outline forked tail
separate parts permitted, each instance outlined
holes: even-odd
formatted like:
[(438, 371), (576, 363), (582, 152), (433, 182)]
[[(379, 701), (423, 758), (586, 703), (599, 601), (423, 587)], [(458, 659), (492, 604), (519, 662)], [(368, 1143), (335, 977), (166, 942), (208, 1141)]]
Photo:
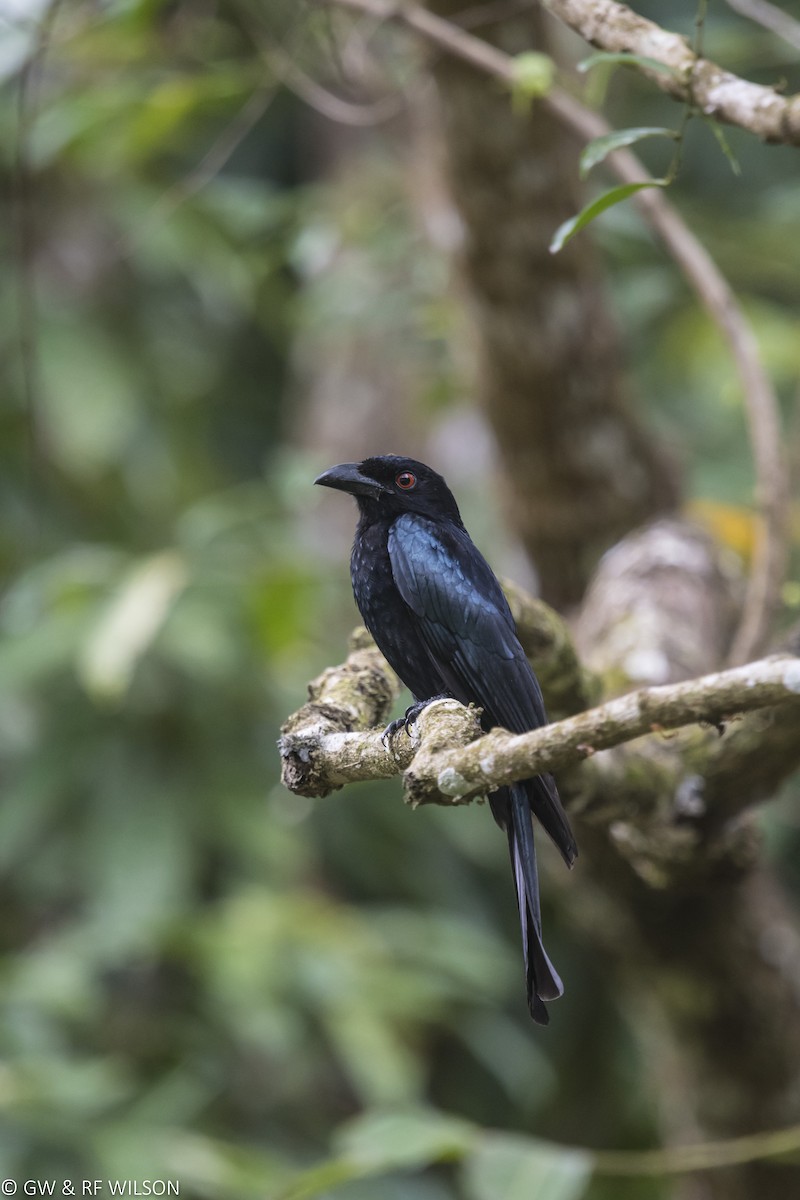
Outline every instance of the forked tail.
[(556, 999), (563, 994), (563, 984), (543, 946), (539, 895), (538, 876), (531, 809), (525, 784), (515, 784), (507, 790), (510, 795), (510, 818), (506, 826), (511, 860), (516, 886), (520, 918), (529, 1010), (536, 1023), (548, 1024), (549, 1016), (544, 1002)]

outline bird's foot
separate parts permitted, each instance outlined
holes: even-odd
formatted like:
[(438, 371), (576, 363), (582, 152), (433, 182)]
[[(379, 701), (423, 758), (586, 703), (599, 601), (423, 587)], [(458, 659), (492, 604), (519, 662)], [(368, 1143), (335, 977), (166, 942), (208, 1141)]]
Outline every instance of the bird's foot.
[(411, 737), (411, 728), (422, 711), (430, 704), (436, 700), (448, 698), (448, 693), (443, 693), (425, 700), (414, 703), (406, 709), (403, 717), (391, 721), (384, 730), (381, 736), (382, 743), (386, 746), (400, 729), (404, 729), (407, 735)]

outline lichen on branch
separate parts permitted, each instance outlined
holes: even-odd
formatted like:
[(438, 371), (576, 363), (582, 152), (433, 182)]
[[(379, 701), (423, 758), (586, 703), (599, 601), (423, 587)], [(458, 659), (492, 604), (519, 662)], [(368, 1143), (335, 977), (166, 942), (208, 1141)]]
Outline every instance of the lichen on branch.
[[(628, 6), (612, 0), (545, 0), (545, 7), (592, 45), (611, 53), (628, 53), (640, 60), (632, 64), (662, 89), (674, 97), (693, 104), (706, 115), (748, 130), (766, 141), (800, 145), (800, 96), (782, 96), (773, 88), (747, 81), (697, 55), (685, 38), (633, 12)], [(643, 59), (661, 64), (664, 70), (649, 66)]]
[(350, 637), (350, 652), (344, 663), (327, 669), (308, 685), (309, 700), (283, 723), (279, 744), (282, 766), (282, 782), (292, 793), (318, 797), (360, 778), (389, 778), (397, 773), (397, 762), (381, 741), (371, 734), (343, 757), (335, 752), (339, 739), (354, 735), (354, 731), (367, 730), (386, 721), (400, 689), (399, 683), (364, 627), (358, 627)]
[(393, 695), (392, 677), (373, 649), (359, 649), (340, 667), (331, 669), (311, 685), (312, 699), (285, 724), (280, 742), (284, 782), (289, 789), (303, 795), (325, 795), (346, 783), (386, 778), (403, 772), (406, 798), (413, 805), (462, 803), (514, 781), (572, 765), (602, 750), (648, 735), (701, 722), (719, 725), (739, 713), (775, 706), (796, 709), (800, 723), (800, 658), (783, 655), (675, 684), (638, 689), (577, 715), (521, 735), (498, 729), (482, 736), (476, 713), (452, 700), (434, 701), (418, 718), (410, 734), (401, 729), (389, 740), (380, 731), (363, 729), (372, 713), (384, 721)]

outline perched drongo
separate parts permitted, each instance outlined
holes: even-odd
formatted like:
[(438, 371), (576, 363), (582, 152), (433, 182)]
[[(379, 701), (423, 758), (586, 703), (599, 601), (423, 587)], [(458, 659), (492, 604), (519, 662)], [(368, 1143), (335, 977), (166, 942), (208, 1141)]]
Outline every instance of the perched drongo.
[[(318, 477), (315, 483), (353, 494), (360, 512), (351, 558), (351, 577), (355, 599), (364, 621), (386, 659), (417, 702), (405, 715), (410, 721), (429, 700), (446, 695), (480, 707), (485, 730), (499, 725), (517, 734), (545, 725), (547, 719), (540, 686), (519, 642), (510, 609), (495, 575), (468, 535), (453, 496), (441, 475), (414, 459), (387, 455), (335, 466)], [(548, 1023), (547, 1002), (561, 995), (564, 987), (543, 946), (532, 812), (551, 837), (569, 866), (574, 862), (577, 847), (551, 775), (544, 774), (495, 790), (488, 799), (495, 820), (507, 834), (521, 923), (529, 1008), (534, 1021)]]

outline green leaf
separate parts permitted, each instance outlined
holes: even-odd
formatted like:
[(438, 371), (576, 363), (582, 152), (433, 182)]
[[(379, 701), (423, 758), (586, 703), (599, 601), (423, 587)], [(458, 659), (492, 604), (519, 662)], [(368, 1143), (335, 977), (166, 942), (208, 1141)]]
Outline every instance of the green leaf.
[(741, 175), (741, 167), (737, 157), (733, 151), (723, 130), (713, 119), (708, 119), (706, 122), (718, 143), (723, 154), (730, 164), (733, 174), (737, 177)]
[(297, 1174), (288, 1185), (278, 1189), (274, 1194), (277, 1200), (314, 1200), (318, 1197), (327, 1197), (332, 1189), (357, 1180), (370, 1173), (362, 1170), (355, 1164), (343, 1159), (331, 1159), (323, 1163)]
[(481, 1140), (477, 1148), (465, 1161), (463, 1174), (466, 1194), (469, 1200), (548, 1200), (576, 1200), (585, 1195), (592, 1173), (592, 1158), (590, 1154), (572, 1149), (564, 1149), (523, 1137), (503, 1134), (487, 1134)]
[(431, 1110), (416, 1109), (405, 1111), (372, 1111), (348, 1123), (338, 1131), (334, 1139), (335, 1156), (326, 1161), (299, 1173), (279, 1194), (279, 1200), (313, 1200), (346, 1183), (401, 1170), (421, 1169), (435, 1162), (461, 1158), (472, 1149), (477, 1135), (477, 1129), (467, 1121)]
[(336, 1136), (336, 1146), (341, 1156), (372, 1172), (386, 1172), (399, 1168), (420, 1168), (434, 1162), (461, 1157), (471, 1149), (476, 1136), (476, 1128), (467, 1121), (431, 1110), (417, 1109), (405, 1111), (369, 1113), (349, 1123)]
[(56, 466), (86, 486), (103, 477), (105, 472), (126, 462), (140, 430), (140, 415), (136, 373), (131, 361), (98, 321), (83, 327), (66, 317), (62, 320), (48, 320), (43, 329), (41, 343), (42, 394), (38, 414), (42, 424), (42, 433)]
[(607, 209), (626, 199), (631, 195), (645, 188), (652, 187), (666, 187), (667, 179), (653, 179), (634, 183), (621, 185), (606, 192), (586, 206), (580, 213), (563, 223), (556, 231), (549, 247), (551, 253), (558, 253), (570, 239), (603, 212)]
[(781, 598), (785, 606), (795, 608), (800, 607), (800, 580), (788, 580), (783, 585), (781, 589)]
[(555, 78), (555, 63), (550, 56), (537, 52), (525, 52), (514, 57), (511, 65), (512, 77), (511, 82), (512, 106), (516, 112), (527, 112), (532, 100), (546, 96), (552, 88)]
[(636, 55), (624, 52), (598, 52), (581, 61), (577, 66), (578, 71), (585, 73), (597, 66), (602, 64), (615, 65), (624, 65), (642, 67), (672, 76), (676, 74), (673, 68), (659, 60), (646, 56)]
[(581, 177), (585, 178), (591, 169), (614, 151), (651, 137), (664, 137), (676, 140), (678, 135), (675, 130), (664, 127), (633, 127), (613, 131), (589, 141), (582, 151), (579, 168)]
[(186, 565), (176, 552), (167, 550), (142, 560), (122, 583), (88, 639), (80, 657), (79, 671), (86, 689), (96, 697), (112, 701), (119, 700), (128, 688), (137, 664), (152, 643), (164, 623), (177, 596), (187, 585)]
[(330, 1002), (327, 1007), (323, 1019), (332, 1044), (357, 1094), (364, 1103), (382, 1105), (413, 1103), (420, 1091), (422, 1080), (419, 1064), (383, 1012), (374, 1010), (370, 1003), (355, 998), (344, 1003)]

